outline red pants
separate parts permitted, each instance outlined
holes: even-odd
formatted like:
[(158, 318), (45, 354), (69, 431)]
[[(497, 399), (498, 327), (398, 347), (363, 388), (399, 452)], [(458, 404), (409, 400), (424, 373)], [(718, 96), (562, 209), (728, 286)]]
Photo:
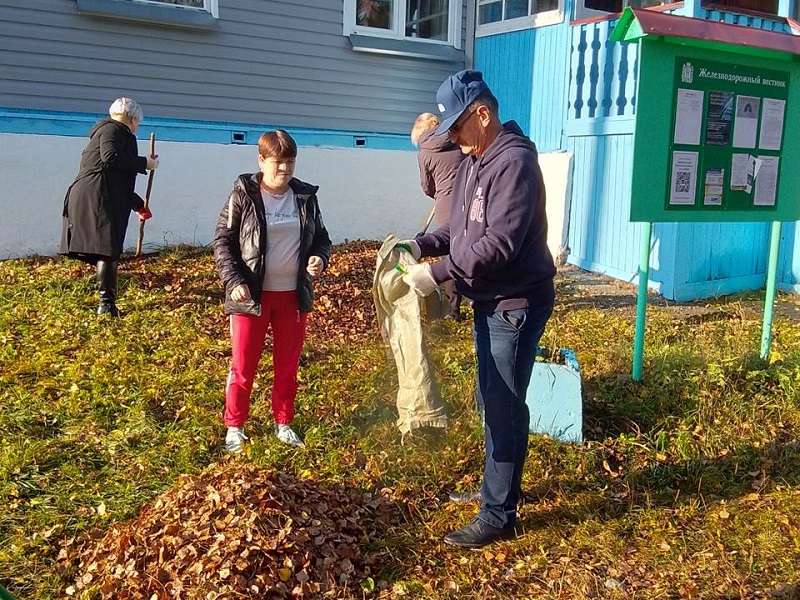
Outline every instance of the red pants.
[(290, 424), (294, 417), (294, 405), (297, 389), (297, 376), (300, 356), (305, 336), (307, 313), (299, 313), (296, 291), (271, 292), (262, 290), (260, 316), (244, 315), (230, 315), (232, 354), (231, 368), (227, 379), (224, 421), (226, 426), (241, 427), (248, 417), (251, 393), (254, 379), (268, 330), (271, 326), (273, 337), (273, 360), (274, 374), (272, 392), (272, 408), (275, 422), (279, 424)]

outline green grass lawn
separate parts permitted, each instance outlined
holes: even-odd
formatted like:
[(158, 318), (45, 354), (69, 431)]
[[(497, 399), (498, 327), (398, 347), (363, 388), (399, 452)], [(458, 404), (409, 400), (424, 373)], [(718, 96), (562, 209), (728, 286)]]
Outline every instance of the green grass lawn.
[[(350, 587), (341, 596), (383, 598), (800, 598), (800, 323), (779, 316), (774, 324), (771, 362), (760, 361), (761, 318), (732, 298), (710, 301), (705, 316), (686, 318), (664, 307), (649, 306), (643, 383), (629, 380), (634, 330), (630, 310), (594, 308), (563, 290), (542, 344), (575, 349), (582, 368), (585, 444), (574, 446), (532, 435), (524, 481), (525, 501), (519, 514), (519, 537), (475, 552), (444, 546), (442, 536), (470, 520), (478, 507), (446, 503), (448, 491), (477, 488), (483, 464), (483, 433), (474, 406), (474, 368), (470, 323), (445, 322), (431, 327), (429, 342), (443, 394), (451, 410), (451, 426), (441, 434), (402, 439), (395, 425), (396, 376), (371, 314), (361, 315), (366, 332), (357, 341), (311, 328), (302, 359), (296, 423), (307, 444), (302, 450), (283, 446), (271, 434), (268, 353), (258, 376), (249, 431), (254, 441), (245, 455), (231, 459), (222, 451), (222, 390), (228, 366), (229, 342), (216, 272), (208, 249), (180, 248), (123, 263), (120, 273), (122, 319), (96, 318), (92, 270), (75, 262), (44, 258), (0, 262), (0, 583), (19, 599), (61, 598), (76, 576), (57, 558), (62, 548), (131, 518), (186, 474), (198, 474), (213, 463), (235, 459), (292, 475), (382, 492), (399, 507), (393, 523), (365, 549), (381, 558), (374, 585)], [(323, 281), (341, 286), (348, 273), (332, 268)], [(357, 286), (369, 299), (368, 273), (361, 273)], [(344, 302), (342, 319), (353, 324), (352, 306)], [(332, 267), (348, 253), (348, 245), (337, 248)]]

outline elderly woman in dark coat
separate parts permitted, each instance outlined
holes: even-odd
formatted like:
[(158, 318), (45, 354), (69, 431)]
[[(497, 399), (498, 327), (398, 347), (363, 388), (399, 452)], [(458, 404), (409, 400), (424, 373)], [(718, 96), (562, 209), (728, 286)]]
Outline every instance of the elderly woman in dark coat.
[(89, 141), (81, 156), (79, 172), (66, 194), (63, 211), (63, 227), (59, 254), (75, 258), (96, 266), (100, 300), (97, 312), (115, 317), (120, 314), (116, 306), (116, 263), (122, 252), (130, 211), (136, 211), (142, 221), (152, 216), (141, 197), (134, 192), (136, 175), (158, 167), (158, 157), (139, 156), (135, 133), (143, 116), (141, 107), (131, 99), (122, 97), (114, 101), (109, 109), (110, 118), (100, 119), (89, 132)]

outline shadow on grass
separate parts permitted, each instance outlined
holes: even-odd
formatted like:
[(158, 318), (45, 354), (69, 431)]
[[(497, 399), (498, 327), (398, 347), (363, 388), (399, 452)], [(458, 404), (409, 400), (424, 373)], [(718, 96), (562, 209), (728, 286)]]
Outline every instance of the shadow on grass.
[(571, 296), (559, 302), (559, 309), (565, 311), (596, 308), (603, 309), (629, 307), (636, 306), (637, 300), (636, 295), (614, 295), (610, 294), (606, 295), (602, 295), (582, 296)]
[(740, 600), (743, 598), (769, 598), (775, 600), (793, 600), (800, 599), (800, 584), (793, 582), (788, 582), (771, 586), (770, 589), (763, 589), (759, 590), (751, 589), (747, 589), (734, 593), (722, 595), (709, 599), (711, 600)]
[(755, 353), (749, 353), (736, 362), (728, 364), (715, 363), (711, 374), (708, 360), (699, 353), (671, 352), (654, 364), (641, 382), (633, 381), (628, 374), (600, 376), (583, 380), (584, 414), (584, 436), (586, 440), (599, 441), (625, 434), (653, 436), (661, 429), (679, 422), (698, 422), (701, 411), (707, 415), (727, 409), (734, 415), (743, 409), (731, 399), (735, 394), (746, 399), (749, 391), (753, 395), (765, 393), (767, 386), (779, 386), (782, 377), (780, 365), (770, 365)]

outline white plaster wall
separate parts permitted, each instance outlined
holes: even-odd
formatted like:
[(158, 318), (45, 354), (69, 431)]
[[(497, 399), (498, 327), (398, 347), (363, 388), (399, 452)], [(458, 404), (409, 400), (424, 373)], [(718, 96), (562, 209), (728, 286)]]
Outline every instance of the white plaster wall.
[[(319, 199), (324, 220), (334, 243), (359, 239), (383, 240), (390, 232), (401, 238), (412, 236), (423, 227), (432, 204), (420, 191), (416, 155), (411, 151), (300, 147), (295, 176), (320, 186)], [(86, 138), (11, 134), (0, 134), (0, 239), (0, 259), (16, 258), (33, 254), (52, 255), (57, 253), (60, 237), (63, 197), (76, 172)], [(156, 149), (160, 159), (150, 199), (153, 218), (146, 223), (144, 250), (149, 251), (177, 243), (210, 244), (217, 217), (238, 174), (257, 170), (255, 146), (159, 142)], [(566, 152), (540, 155), (548, 196), (548, 213), (551, 251), (556, 258), (564, 239), (564, 218), (572, 156)], [(126, 241), (127, 250), (135, 246), (138, 230), (136, 215), (131, 215)], [(148, 178), (141, 174), (137, 179), (137, 191), (143, 196)], [(148, 152), (148, 140), (142, 139), (139, 144), (142, 156)]]
[(548, 246), (554, 259), (558, 265), (563, 265), (569, 252), (568, 243), (568, 235), (573, 161), (571, 152), (552, 152), (539, 155), (539, 162), (544, 178), (547, 196), (548, 240)]
[[(410, 238), (423, 226), (432, 202), (420, 191), (416, 154), (410, 151), (301, 147), (299, 151), (296, 177), (320, 186), (319, 199), (324, 220), (334, 243), (357, 239), (383, 240), (389, 233)], [(63, 198), (76, 173), (85, 138), (8, 134), (0, 134), (0, 244), (0, 260), (35, 254), (52, 255), (57, 252), (60, 238)], [(161, 163), (155, 174), (150, 204), (154, 216), (145, 224), (145, 251), (177, 243), (210, 244), (219, 212), (238, 174), (257, 170), (255, 146), (157, 142), (156, 149)], [(132, 214), (127, 232), (126, 249), (134, 248), (138, 234), (138, 219)], [(144, 195), (147, 177), (141, 174), (137, 179), (137, 193)], [(139, 142), (140, 154), (147, 154), (148, 139)]]

